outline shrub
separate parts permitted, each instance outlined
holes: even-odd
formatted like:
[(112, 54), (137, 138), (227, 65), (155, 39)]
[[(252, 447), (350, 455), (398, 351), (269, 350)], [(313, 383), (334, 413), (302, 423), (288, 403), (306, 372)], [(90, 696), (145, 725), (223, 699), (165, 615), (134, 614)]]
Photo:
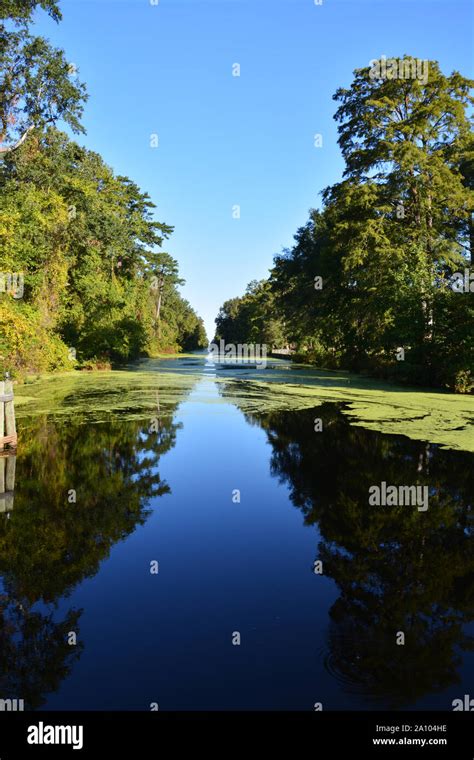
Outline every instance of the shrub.
[(13, 301), (9, 296), (0, 297), (0, 373), (10, 372), (13, 377), (22, 378), (26, 375), (57, 370), (72, 369), (73, 363), (69, 357), (67, 345), (55, 334), (49, 331), (42, 325), (39, 313), (30, 305)]

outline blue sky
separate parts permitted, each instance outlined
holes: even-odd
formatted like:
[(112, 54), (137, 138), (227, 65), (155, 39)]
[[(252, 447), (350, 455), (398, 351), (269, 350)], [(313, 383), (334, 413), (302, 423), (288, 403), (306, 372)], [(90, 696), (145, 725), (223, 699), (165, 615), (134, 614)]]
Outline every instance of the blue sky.
[[(455, 69), (472, 77), (473, 4), (467, 0), (324, 0), (321, 6), (310, 0), (158, 0), (88, 0), (62, 0), (63, 21), (57, 26), (42, 13), (37, 15), (37, 31), (67, 51), (68, 59), (78, 67), (80, 78), (87, 83), (89, 95), (83, 122), (88, 134), (78, 141), (98, 152), (117, 173), (127, 175), (150, 194), (157, 206), (156, 218), (176, 227), (165, 249), (179, 260), (181, 272), (187, 283), (182, 292), (204, 319), (211, 339), (218, 308), (227, 298), (242, 294), (249, 280), (266, 277), (274, 255), (291, 244), (296, 229), (306, 221), (309, 208), (320, 206), (320, 190), (339, 179), (343, 168), (338, 146), (332, 95), (339, 86), (350, 86), (353, 69), (383, 55), (438, 59), (445, 74)], [(314, 147), (314, 134), (322, 134), (322, 147)], [(151, 135), (158, 135), (159, 147), (151, 148)], [(240, 64), (240, 78), (232, 75), (234, 63)], [(240, 219), (233, 218), (233, 206), (240, 205)]]

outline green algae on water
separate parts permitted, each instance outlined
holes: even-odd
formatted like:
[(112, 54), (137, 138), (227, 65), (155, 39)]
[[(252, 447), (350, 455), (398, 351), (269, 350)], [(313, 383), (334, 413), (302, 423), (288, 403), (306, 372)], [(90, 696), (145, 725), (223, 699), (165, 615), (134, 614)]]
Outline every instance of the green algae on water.
[(474, 452), (474, 400), (472, 396), (401, 387), (347, 373), (321, 370), (290, 364), (284, 360), (272, 360), (271, 366), (261, 370), (250, 368), (235, 370), (207, 364), (204, 354), (192, 354), (184, 356), (149, 359), (123, 370), (102, 372), (73, 372), (47, 377), (17, 388), (15, 392), (18, 421), (33, 414), (78, 415), (84, 423), (104, 421), (111, 414), (120, 415), (122, 419), (146, 419), (158, 407), (163, 411), (171, 410), (190, 396), (191, 391), (203, 380), (217, 385), (219, 396), (203, 393), (191, 398), (204, 404), (234, 403), (245, 412), (263, 413), (275, 410), (314, 408), (326, 402), (338, 403), (353, 424), (388, 434), (404, 435), (412, 439), (432, 442), (447, 448)]

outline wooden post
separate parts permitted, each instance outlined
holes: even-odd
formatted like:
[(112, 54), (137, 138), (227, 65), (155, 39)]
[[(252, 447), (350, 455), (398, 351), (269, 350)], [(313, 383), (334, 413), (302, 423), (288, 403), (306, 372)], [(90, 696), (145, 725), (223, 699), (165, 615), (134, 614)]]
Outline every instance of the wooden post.
[(15, 487), (16, 455), (10, 455), (6, 460), (5, 488), (6, 492), (13, 492)]
[[(4, 447), (2, 440), (5, 434), (4, 425), (5, 416), (4, 407), (5, 406), (3, 401), (0, 401), (0, 452), (3, 451)], [(5, 393), (5, 385), (4, 381), (0, 381), (0, 399)]]
[(17, 444), (17, 438), (14, 407), (13, 392), (13, 385), (11, 381), (0, 381), (0, 513), (8, 513), (13, 509), (15, 480), (16, 458), (14, 452), (10, 453), (9, 447), (15, 448)]
[(12, 399), (5, 402), (5, 435), (8, 437), (12, 437), (12, 443), (15, 447), (17, 437), (16, 430), (14, 406), (13, 395), (13, 385), (12, 381), (5, 381), (5, 394), (7, 397), (11, 394)]

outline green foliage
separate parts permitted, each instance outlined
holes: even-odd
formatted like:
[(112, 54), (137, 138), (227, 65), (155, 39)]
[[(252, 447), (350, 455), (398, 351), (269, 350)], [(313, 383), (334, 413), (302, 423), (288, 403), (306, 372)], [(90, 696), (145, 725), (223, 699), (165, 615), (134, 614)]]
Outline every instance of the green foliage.
[[(87, 94), (63, 51), (52, 48), (46, 40), (29, 33), (33, 14), (38, 6), (58, 21), (62, 17), (55, 0), (0, 0), (0, 217), (0, 273), (23, 273), (24, 296), (16, 302), (8, 293), (0, 292), (0, 368), (18, 376), (30, 372), (71, 368), (70, 355), (88, 367), (128, 361), (158, 349), (175, 350), (201, 348), (205, 342), (201, 321), (176, 289), (181, 283), (177, 263), (167, 254), (158, 250), (173, 229), (153, 218), (155, 206), (130, 178), (115, 175), (97, 154), (78, 145), (57, 129), (58, 122), (66, 123), (74, 133), (83, 131), (80, 121)], [(160, 286), (152, 287), (156, 278)]]
[(57, 21), (62, 17), (59, 9), (58, 4), (55, 0), (0, 0), (0, 19), (5, 19), (12, 20), (16, 23), (30, 21), (33, 13), (38, 6), (49, 13), (50, 16)]
[(227, 301), (222, 306), (216, 319), (216, 330), (215, 341), (223, 340), (227, 343), (255, 343), (268, 345), (269, 349), (282, 346), (285, 342), (283, 323), (274, 315), (274, 299), (270, 284), (266, 281), (252, 281), (248, 286), (245, 295), (241, 298), (234, 298)]
[[(5, 367), (20, 375), (25, 370), (54, 368), (46, 333), (57, 347), (58, 341), (75, 350), (79, 363), (91, 360), (99, 364), (128, 361), (158, 350), (190, 350), (202, 347), (207, 342), (198, 328), (199, 319), (176, 289), (182, 282), (178, 275), (177, 262), (157, 249), (172, 232), (172, 228), (153, 219), (154, 203), (131, 180), (114, 174), (98, 155), (79, 146), (53, 127), (43, 133), (34, 131), (19, 149), (8, 154), (0, 171), (0, 271), (24, 272), (24, 298), (17, 302), (15, 314), (29, 314), (37, 333), (42, 335), (38, 350), (44, 345), (45, 357), (40, 359), (36, 351), (26, 355), (27, 343), (16, 344), (11, 336), (5, 339)], [(160, 286), (162, 334), (157, 335), (155, 278), (158, 272)], [(13, 300), (7, 294), (0, 296), (6, 303)]]
[(67, 348), (57, 335), (48, 331), (41, 322), (40, 313), (30, 305), (21, 305), (9, 298), (0, 300), (0, 375), (7, 371), (11, 372), (15, 375), (69, 369), (73, 368), (69, 358)]
[[(28, 25), (34, 3), (28, 3), (20, 15), (13, 16), (14, 26), (0, 24), (0, 155), (16, 149), (33, 129), (43, 129), (60, 121), (67, 123), (75, 133), (84, 131), (80, 122), (86, 97), (85, 86), (78, 79), (75, 68), (69, 64), (63, 51), (51, 47), (46, 39), (31, 35)], [(42, 6), (48, 8), (52, 16), (59, 18), (55, 4), (43, 2)]]
[(474, 378), (471, 372), (464, 370), (459, 370), (455, 376), (454, 390), (459, 393), (471, 393), (474, 389)]
[[(474, 103), (470, 91), (474, 83), (456, 72), (444, 77), (435, 61), (429, 61), (427, 80), (412, 78), (385, 79), (374, 77), (369, 69), (358, 69), (350, 89), (339, 89), (334, 97), (341, 103), (334, 118), (339, 122), (339, 142), (346, 165), (343, 181), (323, 190), (323, 211), (311, 211), (308, 223), (297, 231), (293, 248), (276, 257), (266, 293), (267, 315), (279, 321), (286, 341), (296, 347), (299, 358), (328, 367), (341, 367), (409, 382), (467, 391), (474, 368), (474, 312), (472, 292), (456, 293), (451, 286), (453, 273), (461, 273), (473, 263), (474, 145), (467, 109)], [(262, 305), (246, 296), (225, 303), (217, 319), (218, 332), (232, 336), (232, 342), (246, 341)], [(399, 64), (411, 63), (407, 56)]]

